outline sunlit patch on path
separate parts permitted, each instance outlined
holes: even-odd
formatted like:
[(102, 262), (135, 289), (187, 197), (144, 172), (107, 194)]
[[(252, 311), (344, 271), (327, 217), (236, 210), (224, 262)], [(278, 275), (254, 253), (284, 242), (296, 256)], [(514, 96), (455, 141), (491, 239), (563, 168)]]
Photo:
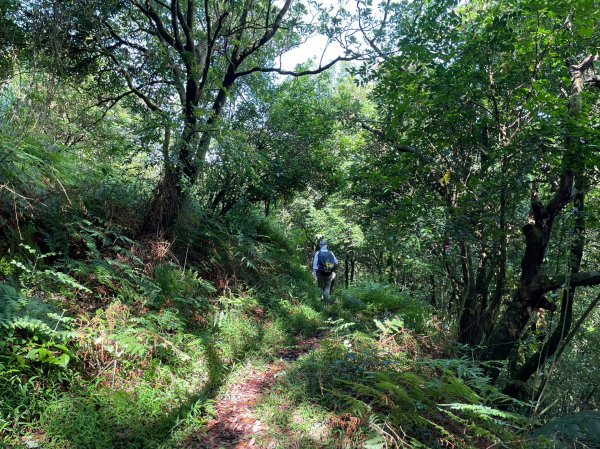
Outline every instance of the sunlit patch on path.
[(205, 434), (191, 437), (181, 446), (187, 449), (235, 449), (256, 448), (271, 449), (276, 447), (277, 443), (273, 438), (269, 436), (265, 425), (255, 417), (255, 407), (261, 398), (277, 381), (277, 375), (283, 371), (288, 365), (302, 355), (316, 348), (319, 343), (319, 338), (313, 337), (302, 340), (295, 348), (283, 350), (278, 354), (281, 360), (270, 364), (266, 370), (260, 371), (252, 369), (246, 379), (229, 387), (227, 393), (220, 399), (216, 403), (217, 418), (208, 422)]

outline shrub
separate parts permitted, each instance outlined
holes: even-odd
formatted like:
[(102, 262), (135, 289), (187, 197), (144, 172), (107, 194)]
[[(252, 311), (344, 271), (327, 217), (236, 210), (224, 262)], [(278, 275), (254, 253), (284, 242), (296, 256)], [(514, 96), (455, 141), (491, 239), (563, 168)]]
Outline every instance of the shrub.
[(280, 319), (282, 324), (291, 335), (309, 337), (315, 335), (324, 324), (325, 320), (322, 314), (309, 306), (305, 304), (297, 303), (292, 303), (287, 301), (281, 300), (275, 309), (275, 313)]
[(248, 317), (240, 311), (235, 309), (227, 312), (223, 315), (218, 324), (219, 329), (217, 339), (222, 358), (224, 362), (229, 364), (243, 360), (251, 351), (255, 351), (259, 349), (261, 332), (259, 324), (253, 319)]
[(422, 333), (426, 331), (427, 325), (433, 314), (433, 308), (428, 304), (399, 291), (395, 286), (372, 283), (362, 286), (352, 287), (342, 291), (342, 304), (359, 312), (363, 312), (372, 317), (378, 317), (395, 315), (401, 318), (406, 326), (415, 332)]

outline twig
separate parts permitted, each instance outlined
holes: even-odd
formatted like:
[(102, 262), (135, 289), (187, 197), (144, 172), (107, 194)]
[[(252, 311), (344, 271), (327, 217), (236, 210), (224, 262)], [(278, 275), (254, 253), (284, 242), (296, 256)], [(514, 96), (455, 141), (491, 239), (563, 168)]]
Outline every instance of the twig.
[(16, 200), (16, 195), (14, 191), (13, 192), (13, 197), (14, 209), (16, 224), (17, 229), (19, 234), (20, 240), (23, 240), (23, 237), (20, 228), (18, 216)]

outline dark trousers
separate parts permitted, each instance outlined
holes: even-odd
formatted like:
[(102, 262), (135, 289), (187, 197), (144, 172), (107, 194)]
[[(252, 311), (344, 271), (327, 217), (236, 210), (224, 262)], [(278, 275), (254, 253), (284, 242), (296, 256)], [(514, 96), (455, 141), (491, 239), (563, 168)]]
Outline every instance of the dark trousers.
[(331, 273), (327, 274), (322, 274), (324, 273), (317, 272), (317, 286), (321, 289), (323, 293), (322, 298), (325, 300), (329, 300), (331, 292), (333, 281), (333, 277)]

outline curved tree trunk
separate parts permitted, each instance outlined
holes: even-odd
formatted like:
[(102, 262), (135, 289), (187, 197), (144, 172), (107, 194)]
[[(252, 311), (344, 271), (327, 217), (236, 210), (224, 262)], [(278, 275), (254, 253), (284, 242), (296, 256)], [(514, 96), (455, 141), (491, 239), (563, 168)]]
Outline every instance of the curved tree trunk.
[(506, 392), (513, 396), (519, 396), (521, 392), (521, 386), (556, 352), (571, 329), (573, 317), (573, 304), (577, 286), (571, 283), (573, 276), (579, 273), (585, 245), (585, 215), (584, 206), (585, 192), (589, 187), (589, 181), (586, 175), (586, 161), (580, 141), (581, 133), (578, 126), (582, 109), (582, 102), (581, 97), (584, 85), (583, 74), (586, 68), (585, 61), (581, 65), (572, 67), (572, 90), (569, 105), (570, 116), (567, 125), (565, 142), (567, 151), (565, 155), (565, 165), (575, 174), (573, 185), (575, 193), (573, 200), (573, 206), (576, 214), (573, 229), (573, 236), (570, 247), (570, 254), (569, 273), (565, 281), (566, 288), (563, 290), (559, 323), (546, 343), (511, 375), (511, 383), (506, 387)]
[(559, 188), (548, 205), (542, 206), (536, 191), (532, 197), (532, 214), (530, 218), (532, 222), (522, 227), (526, 243), (525, 251), (521, 264), (521, 276), (518, 290), (494, 329), (487, 341), (482, 356), (482, 360), (506, 360), (513, 349), (518, 343), (533, 313), (540, 308), (552, 309), (556, 307), (545, 298), (542, 266), (548, 244), (550, 240), (554, 219), (570, 199), (573, 182), (573, 173), (568, 169), (563, 175)]
[[(588, 278), (587, 273), (582, 273), (578, 276), (583, 250), (585, 225), (583, 211), (583, 193), (585, 182), (585, 160), (579, 144), (580, 134), (577, 130), (577, 122), (581, 109), (582, 100), (581, 95), (584, 85), (583, 74), (598, 59), (598, 55), (587, 57), (581, 64), (572, 67), (572, 93), (569, 103), (571, 117), (566, 134), (566, 152), (563, 158), (563, 172), (559, 186), (553, 198), (546, 206), (542, 205), (535, 190), (532, 196), (530, 222), (522, 228), (527, 243), (521, 266), (521, 277), (518, 290), (487, 342), (482, 356), (482, 360), (506, 360), (511, 352), (516, 348), (533, 313), (541, 308), (553, 310), (557, 307), (545, 298), (544, 293), (562, 285), (544, 276), (542, 266), (547, 247), (551, 237), (554, 219), (573, 196), (575, 202), (575, 207), (581, 212), (576, 220), (575, 227), (576, 237), (571, 248), (571, 267), (566, 279), (569, 284), (564, 294), (561, 306), (561, 325), (542, 349), (545, 353), (541, 353), (531, 358), (520, 368), (515, 371), (513, 376), (516, 383), (526, 381), (536, 370), (541, 357), (544, 362), (556, 349), (569, 330), (572, 318), (572, 306), (575, 287), (583, 284), (579, 278)], [(574, 196), (574, 186), (579, 189)], [(498, 372), (494, 370), (493, 375), (497, 376)]]

